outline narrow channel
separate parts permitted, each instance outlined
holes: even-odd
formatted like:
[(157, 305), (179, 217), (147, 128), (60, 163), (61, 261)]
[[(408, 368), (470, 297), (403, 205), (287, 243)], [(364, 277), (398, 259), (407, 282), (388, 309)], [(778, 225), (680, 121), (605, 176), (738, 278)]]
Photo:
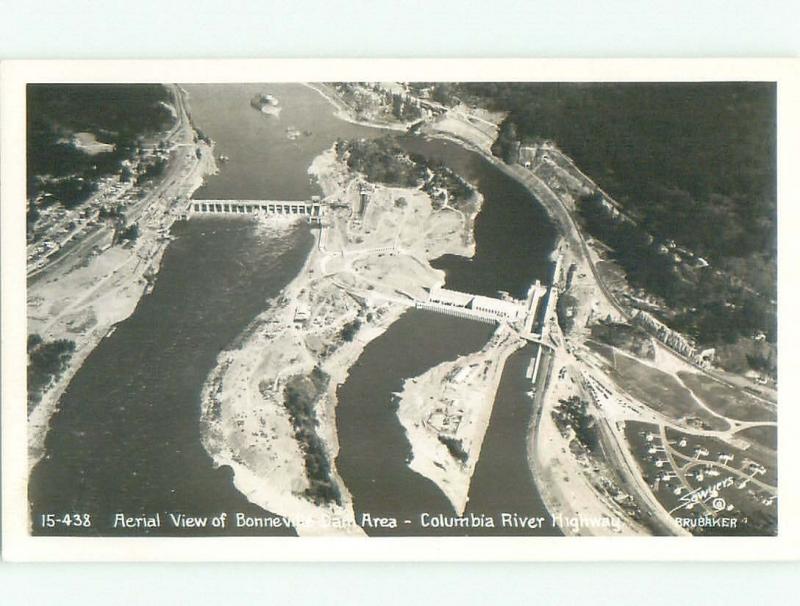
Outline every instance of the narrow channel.
[[(230, 468), (216, 469), (199, 438), (200, 390), (217, 357), (301, 268), (314, 239), (305, 225), (280, 235), (260, 233), (250, 220), (207, 217), (176, 224), (153, 292), (143, 297), (133, 314), (92, 352), (67, 388), (51, 421), (43, 458), (30, 474), (29, 490), (32, 514), (94, 511), (98, 522), (91, 529), (57, 528), (46, 534), (142, 535), (144, 531), (111, 529), (116, 512), (139, 515), (177, 511), (195, 515), (212, 515), (223, 511), (265, 515), (235, 489)], [(412, 518), (418, 513), (453, 513), (448, 501), (434, 484), (408, 469), (409, 446), (392, 406), (392, 397), (404, 380), (446, 360), (480, 349), (489, 337), (490, 326), (428, 312), (410, 311), (367, 347), (338, 392), (339, 471), (353, 495), (356, 510)], [(332, 108), (315, 92), (299, 85), (188, 85), (193, 120), (230, 159), (195, 197), (300, 199), (319, 192), (306, 171), (314, 157), (340, 137), (376, 137), (385, 133), (335, 119)], [(521, 298), (535, 279), (547, 280), (555, 231), (541, 206), (523, 187), (480, 156), (453, 143), (408, 136), (401, 140), (406, 149), (440, 160), (480, 188), (485, 204), (476, 221), (476, 256), (471, 260), (446, 255), (435, 263), (447, 272), (447, 287), (493, 296), (500, 290)], [(471, 490), (470, 510), (481, 507), (491, 513), (511, 508), (526, 516), (544, 510), (525, 463), (526, 417), (530, 417), (530, 401), (524, 394), (524, 351), (509, 359)], [(271, 92), (284, 106), (279, 120), (261, 115), (248, 105), (254, 92)], [(434, 532), (409, 523), (408, 535)], [(146, 532), (168, 534), (167, 527)], [(287, 137), (289, 127), (300, 136)]]
[[(487, 340), (490, 328), (480, 323), (427, 312), (408, 312), (385, 333), (369, 344), (338, 393), (337, 420), (340, 448), (337, 466), (353, 497), (356, 514), (391, 515), (399, 517), (400, 530), (366, 529), (370, 535), (481, 535), (560, 535), (549, 523), (542, 528), (421, 528), (421, 517), (423, 513), (454, 515), (453, 507), (434, 483), (409, 469), (410, 446), (391, 404), (392, 394), (401, 390), (403, 380), (419, 375), (439, 363), (480, 349)], [(475, 223), (476, 255), (470, 259), (449, 255), (437, 259), (433, 265), (446, 271), (446, 287), (494, 297), (501, 291), (523, 299), (534, 280), (548, 281), (551, 272), (549, 256), (555, 241), (556, 231), (539, 202), (521, 185), (476, 153), (451, 142), (405, 136), (401, 142), (407, 150), (439, 160), (478, 187), (485, 200)], [(503, 373), (478, 464), (471, 483), (467, 513), (490, 515), (498, 524), (502, 513), (549, 518), (528, 466), (527, 444), (532, 416), (531, 384), (524, 374), (536, 348), (528, 347), (510, 356)]]

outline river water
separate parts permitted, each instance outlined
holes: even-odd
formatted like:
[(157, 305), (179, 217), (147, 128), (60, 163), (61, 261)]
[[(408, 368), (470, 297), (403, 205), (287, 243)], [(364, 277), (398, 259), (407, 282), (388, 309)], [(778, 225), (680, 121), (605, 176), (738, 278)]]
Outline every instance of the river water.
[(551, 274), (549, 256), (554, 247), (555, 229), (543, 208), (521, 184), (498, 169), (477, 153), (445, 140), (416, 137), (405, 137), (402, 142), (405, 148), (431, 158), (438, 158), (479, 189), (484, 198), (484, 205), (475, 222), (476, 255), (470, 259), (453, 255), (445, 255), (432, 264), (447, 272), (446, 287), (488, 296), (497, 296), (498, 291), (505, 291), (518, 298), (525, 298), (529, 287), (536, 278), (547, 283)]
[[(542, 529), (504, 528), (500, 527), (454, 528), (423, 526), (423, 514), (456, 514), (446, 497), (431, 481), (413, 471), (406, 465), (411, 449), (393, 409), (394, 394), (401, 390), (403, 380), (419, 375), (434, 365), (480, 349), (490, 336), (491, 328), (480, 323), (416, 310), (409, 311), (383, 335), (368, 345), (338, 393), (337, 423), (340, 439), (340, 451), (336, 466), (352, 494), (357, 517), (363, 514), (398, 516), (400, 530), (366, 529), (370, 535), (560, 535), (549, 523)], [(549, 255), (554, 246), (555, 230), (544, 210), (523, 187), (479, 155), (451, 142), (404, 136), (403, 147), (432, 159), (439, 159), (479, 188), (485, 202), (475, 222), (476, 252), (472, 259), (447, 254), (432, 264), (446, 271), (446, 287), (494, 297), (501, 290), (523, 299), (532, 281), (550, 279)], [(470, 489), (466, 513), (493, 517), (497, 525), (502, 513), (548, 517), (527, 465), (527, 445), (532, 403), (527, 393), (532, 386), (524, 374), (536, 348), (528, 347), (509, 357), (499, 386), (487, 433)]]
[[(51, 534), (83, 534), (86, 530), (71, 528), (40, 529), (36, 524), (38, 514), (93, 510), (97, 521), (90, 533), (126, 534), (108, 527), (113, 514), (121, 510), (131, 515), (176, 511), (209, 515), (223, 511), (267, 515), (234, 489), (229, 468), (216, 469), (199, 441), (199, 392), (220, 351), (232, 342), (262, 309), (264, 301), (281, 290), (301, 268), (312, 241), (308, 228), (301, 225), (280, 236), (261, 234), (247, 218), (203, 218), (176, 225), (154, 291), (142, 299), (136, 311), (92, 352), (64, 394), (46, 441), (46, 456), (32, 471), (29, 488), (35, 532)], [(392, 395), (407, 377), (416, 376), (436, 364), (479, 349), (490, 336), (488, 325), (421, 311), (409, 311), (380, 338), (370, 343), (339, 391), (338, 425), (340, 449), (337, 465), (359, 512), (405, 516), (413, 521), (402, 534), (433, 534), (438, 531), (418, 527), (418, 513), (453, 513), (448, 501), (435, 485), (406, 466), (410, 448), (392, 407)], [(196, 194), (195, 198), (301, 199), (320, 192), (306, 172), (313, 158), (339, 138), (375, 137), (385, 132), (337, 120), (329, 104), (317, 93), (300, 85), (186, 85), (194, 124), (215, 141), (217, 153), (231, 158)], [(435, 263), (446, 271), (448, 287), (492, 296), (501, 290), (522, 297), (534, 278), (546, 280), (555, 232), (542, 209), (524, 188), (475, 153), (452, 143), (405, 136), (402, 142), (406, 149), (440, 159), (480, 188), (485, 204), (476, 222), (476, 256), (470, 260), (447, 255)], [(525, 462), (530, 405), (524, 371), (533, 352), (524, 350), (509, 358), (471, 490), (469, 511), (491, 514), (510, 510), (523, 515), (546, 514)], [(283, 109), (279, 118), (262, 115), (248, 106), (251, 96), (266, 91), (280, 98)], [(474, 534), (479, 532), (449, 529), (445, 534)]]
[[(134, 313), (89, 355), (62, 397), (46, 440), (46, 455), (32, 471), (29, 488), (35, 532), (51, 534), (143, 534), (141, 529), (113, 528), (116, 513), (134, 516), (160, 513), (162, 525), (147, 532), (154, 534), (183, 534), (165, 524), (169, 512), (211, 516), (223, 511), (265, 515), (234, 488), (229, 468), (216, 469), (201, 443), (199, 429), (201, 388), (220, 351), (227, 346), (302, 267), (313, 241), (307, 226), (299, 226), (277, 238), (259, 234), (249, 219), (205, 217), (174, 225), (175, 240), (169, 245), (153, 292), (141, 299)], [(60, 525), (53, 529), (40, 528), (41, 513), (92, 512), (92, 529)]]

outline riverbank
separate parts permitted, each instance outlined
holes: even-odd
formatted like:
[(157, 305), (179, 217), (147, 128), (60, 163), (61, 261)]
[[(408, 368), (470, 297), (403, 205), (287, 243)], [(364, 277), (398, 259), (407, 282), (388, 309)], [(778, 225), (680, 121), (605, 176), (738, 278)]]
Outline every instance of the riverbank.
[[(334, 470), (329, 477), (341, 496), (341, 502), (315, 503), (304, 495), (311, 486), (304, 462), (304, 448), (309, 447), (297, 439), (285, 401), (285, 389), (290, 378), (311, 374), (317, 365), (301, 344), (302, 337), (294, 330), (295, 307), (292, 303), (308, 286), (308, 273), (313, 274), (318, 262), (315, 255), (320, 241), (318, 235), (302, 269), (277, 298), (268, 301), (266, 310), (256, 318), (235, 343), (234, 348), (222, 352), (214, 369), (203, 386), (200, 430), (203, 445), (217, 466), (228, 465), (233, 469), (233, 483), (250, 501), (269, 511), (290, 519), (299, 535), (338, 534), (361, 534), (354, 521), (351, 499)], [(317, 432), (331, 461), (338, 451), (332, 407), (325, 392), (314, 403)], [(274, 220), (260, 223), (259, 230), (286, 231), (300, 220), (294, 219)]]
[(28, 462), (30, 470), (44, 454), (44, 445), (50, 421), (67, 386), (91, 352), (118, 324), (132, 314), (141, 298), (156, 278), (164, 252), (170, 241), (168, 234), (172, 224), (183, 213), (179, 201), (188, 198), (202, 185), (205, 178), (217, 171), (212, 145), (197, 139), (185, 108), (185, 92), (176, 88), (176, 111), (178, 122), (167, 139), (172, 151), (163, 177), (140, 200), (126, 209), (126, 215), (139, 226), (139, 237), (129, 244), (112, 246), (113, 228), (107, 227), (96, 238), (94, 247), (84, 250), (79, 245), (70, 256), (58, 260), (57, 267), (42, 270), (28, 286), (28, 334), (38, 334), (45, 340), (67, 339), (75, 343), (75, 349), (63, 373), (44, 393), (28, 416)]
[[(533, 421), (529, 432), (528, 467), (547, 509), (554, 519), (565, 521), (559, 525), (564, 534), (593, 535), (635, 535), (650, 534), (649, 530), (633, 520), (600, 486), (615, 486), (604, 481), (606, 477), (614, 474), (600, 473), (576, 456), (571, 447), (571, 440), (561, 434), (552, 418), (554, 409), (565, 396), (558, 388), (566, 386), (565, 378), (550, 377), (551, 365), (542, 364), (534, 391)], [(424, 129), (424, 134), (461, 145), (479, 154), (497, 168), (518, 182), (539, 202), (558, 229), (559, 234), (551, 254), (551, 259), (561, 256), (562, 277), (556, 276), (553, 287), (563, 292), (568, 267), (571, 274), (570, 298), (565, 305), (571, 309), (572, 323), (579, 334), (588, 333), (591, 319), (603, 318), (624, 322), (624, 317), (604, 296), (603, 290), (596, 281), (592, 259), (584, 255), (585, 247), (577, 227), (553, 191), (529, 170), (521, 166), (509, 166), (491, 153), (491, 145), (484, 136), (469, 137), (469, 129), (439, 128), (434, 124)], [(572, 359), (564, 350), (564, 335), (559, 334), (552, 344), (561, 368)], [(571, 526), (570, 521), (579, 519), (599, 521), (595, 524)], [(639, 503), (649, 503), (646, 495), (636, 495)], [(580, 374), (576, 373), (573, 380), (580, 381)]]
[[(568, 385), (560, 382), (558, 386), (551, 385), (553, 370), (562, 368), (569, 361), (557, 350), (552, 353), (544, 354), (539, 380), (534, 391), (534, 412), (529, 434), (528, 451), (529, 465), (540, 494), (550, 514), (564, 534), (568, 536), (639, 536), (651, 533), (625, 515), (613, 500), (600, 497), (589, 476), (597, 472), (589, 469), (587, 460), (581, 461), (576, 457), (572, 443), (575, 436), (565, 436), (559, 429), (553, 419), (554, 404), (569, 396)], [(575, 520), (592, 521), (585, 524), (569, 524)]]
[(402, 392), (397, 395), (397, 415), (406, 432), (412, 451), (411, 469), (433, 481), (447, 497), (458, 515), (462, 515), (466, 507), (471, 481), (489, 423), (498, 387), (507, 358), (526, 343), (507, 326), (499, 325), (492, 337), (480, 351), (438, 365), (419, 376), (405, 381)]
[[(333, 148), (316, 157), (309, 170), (328, 200), (336, 200), (336, 206), (329, 206), (305, 266), (279, 296), (273, 299), (232, 347), (219, 355), (217, 367), (203, 388), (203, 444), (216, 463), (234, 468), (234, 483), (254, 504), (295, 521), (299, 534), (362, 534), (355, 520), (350, 496), (335, 468), (338, 446), (335, 418), (337, 387), (343, 383), (367, 344), (385, 332), (416, 301), (427, 297), (427, 289), (444, 284), (444, 273), (431, 267), (430, 261), (444, 254), (471, 256), (475, 250), (471, 233), (475, 213), (452, 212), (448, 209), (435, 210), (429, 195), (417, 189), (370, 185), (369, 201), (363, 206), (361, 192), (364, 181), (337, 158)], [(314, 375), (317, 387), (305, 392), (305, 408), (313, 417), (313, 431), (299, 431), (288, 405), (295, 385)], [(286, 229), (272, 218), (263, 223), (261, 229)], [(310, 452), (316, 460), (309, 466)]]
[[(496, 379), (479, 381), (473, 394), (464, 386), (455, 389), (459, 397), (443, 397), (450, 390), (454, 390), (453, 379), (473, 362), (470, 356), (437, 366), (419, 377), (407, 381), (398, 397), (398, 415), (412, 445), (411, 468), (433, 481), (447, 496), (456, 511), (463, 511), (466, 505), (470, 482), (491, 413), (494, 395), (506, 358), (517, 348), (505, 346), (495, 367), (485, 369), (498, 374)], [(568, 224), (555, 203), (543, 203), (532, 183), (492, 154), (491, 147), (497, 126), (487, 122), (482, 129), (455, 117), (448, 117), (425, 124), (420, 131), (420, 135), (454, 143), (478, 154), (493, 166), (518, 182), (539, 201), (562, 235), (557, 241), (551, 256), (564, 255), (567, 268), (572, 261), (579, 261), (578, 268), (585, 269), (575, 253), (580, 249), (568, 236)], [(547, 465), (561, 457), (559, 450), (570, 451), (557, 439), (562, 436), (548, 432), (542, 440), (538, 436), (542, 419), (542, 401), (549, 403), (545, 427), (553, 429), (554, 425), (549, 417), (553, 401), (547, 397), (548, 381), (540, 383), (536, 398), (537, 406), (529, 440), (528, 466), (549, 511), (569, 516), (576, 515), (582, 507), (570, 507), (568, 493), (570, 476), (576, 472), (576, 484), (584, 481), (575, 466), (559, 467), (564, 473), (559, 474), (547, 469)], [(584, 489), (580, 491), (583, 513), (588, 513), (593, 503), (606, 513), (593, 491)], [(339, 113), (345, 112), (347, 121), (361, 123), (338, 102), (329, 99)], [(468, 422), (451, 429), (453, 421), (462, 422), (465, 409)], [(575, 461), (567, 453), (565, 461), (571, 464)], [(473, 380), (481, 375), (472, 372)]]
[(324, 83), (303, 83), (304, 86), (316, 92), (329, 102), (336, 109), (335, 116), (340, 120), (361, 126), (402, 132), (406, 132), (415, 122), (407, 122), (369, 121), (358, 118), (352, 108), (343, 101), (337, 93)]

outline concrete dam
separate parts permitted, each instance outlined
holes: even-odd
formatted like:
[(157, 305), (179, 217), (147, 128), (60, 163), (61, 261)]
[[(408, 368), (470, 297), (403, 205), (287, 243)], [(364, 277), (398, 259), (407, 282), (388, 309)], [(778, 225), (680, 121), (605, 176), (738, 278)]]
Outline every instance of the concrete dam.
[(258, 200), (209, 200), (190, 200), (187, 210), (191, 214), (225, 213), (230, 214), (251, 214), (273, 216), (297, 216), (306, 218), (309, 222), (320, 223), (323, 215), (323, 205), (321, 201), (314, 199), (306, 201)]

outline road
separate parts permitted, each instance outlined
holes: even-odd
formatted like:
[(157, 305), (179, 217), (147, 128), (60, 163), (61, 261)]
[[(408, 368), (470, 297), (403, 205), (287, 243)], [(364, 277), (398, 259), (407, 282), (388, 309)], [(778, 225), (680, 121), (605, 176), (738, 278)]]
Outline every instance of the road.
[[(443, 135), (434, 131), (430, 135), (453, 140), (478, 153), (496, 167), (523, 184), (545, 207), (550, 217), (560, 225), (560, 231), (572, 250), (579, 250), (586, 260), (596, 284), (609, 305), (628, 321), (632, 321), (632, 316), (608, 288), (600, 276), (591, 256), (588, 245), (572, 214), (559, 197), (537, 176), (528, 169), (518, 164), (510, 165), (483, 149), (475, 143), (455, 135)], [(657, 339), (654, 339), (656, 346), (664, 352), (690, 365), (697, 371), (709, 378), (734, 389), (743, 389), (743, 382), (749, 385), (745, 378), (728, 378), (696, 364), (691, 360), (672, 349)], [(470, 123), (467, 116), (462, 112), (440, 106), (447, 111), (445, 115)], [(560, 155), (573, 167), (583, 181), (594, 182), (578, 168), (569, 157), (562, 154)], [(773, 399), (751, 393), (755, 397), (776, 408), (777, 404)], [(603, 192), (608, 198), (618, 205), (613, 199)]]
[[(588, 245), (571, 212), (564, 205), (562, 201), (539, 177), (520, 165), (511, 166), (494, 157), (489, 156), (478, 149), (483, 155), (499, 168), (523, 183), (539, 200), (550, 211), (549, 215), (561, 225), (561, 232), (568, 242), (573, 250), (579, 250), (586, 260), (596, 284), (609, 305), (624, 317), (627, 321), (632, 321), (632, 316), (610, 291), (602, 280), (592, 259)], [(741, 389), (742, 385), (738, 381), (734, 382), (696, 364), (690, 359), (672, 349), (657, 339), (654, 339), (655, 346), (664, 352), (690, 365), (696, 370), (709, 378), (734, 389)], [(750, 394), (775, 408), (776, 402), (762, 396)]]
[[(168, 132), (165, 138), (173, 156), (167, 164), (167, 172), (154, 189), (137, 203), (128, 209), (126, 215), (129, 223), (138, 221), (145, 210), (151, 207), (153, 201), (162, 198), (187, 172), (186, 164), (179, 155), (185, 152), (182, 146), (186, 137), (192, 137), (192, 131), (182, 92), (175, 86), (172, 92), (175, 100), (177, 119), (174, 125)], [(27, 273), (29, 284), (35, 284), (38, 280), (46, 279), (55, 272), (59, 272), (66, 263), (76, 258), (81, 258), (89, 254), (93, 248), (109, 237), (113, 228), (100, 225), (85, 235), (76, 234), (65, 248), (61, 249), (58, 255), (42, 267)]]
[(691, 535), (688, 531), (680, 527), (656, 498), (642, 476), (637, 463), (629, 449), (625, 447), (624, 436), (613, 427), (607, 418), (603, 417), (597, 426), (602, 440), (603, 450), (612, 466), (631, 490), (630, 493), (645, 511), (653, 514), (648, 523), (657, 530), (659, 535), (671, 536), (675, 535), (684, 536)]
[[(604, 283), (593, 261), (590, 249), (571, 211), (543, 180), (522, 165), (508, 165), (474, 143), (452, 134), (444, 134), (435, 130), (428, 135), (450, 139), (475, 151), (496, 167), (521, 183), (544, 205), (552, 219), (559, 225), (561, 234), (572, 251), (585, 259), (601, 297), (624, 319), (631, 321), (631, 315)], [(641, 476), (638, 465), (633, 455), (628, 449), (625, 437), (611, 425), (607, 418), (602, 418), (599, 427), (609, 460), (618, 471), (644, 509), (653, 513), (650, 523), (659, 533), (685, 535), (689, 532), (679, 527), (657, 500)], [(546, 351), (537, 381), (531, 432), (533, 441), (539, 434), (539, 425), (545, 408), (544, 403), (549, 384), (552, 358)], [(655, 339), (655, 344), (662, 351), (690, 365), (708, 377), (735, 388), (733, 384), (713, 375), (659, 341)], [(449, 112), (451, 118), (466, 120), (463, 113)], [(584, 178), (589, 178), (578, 171)]]

